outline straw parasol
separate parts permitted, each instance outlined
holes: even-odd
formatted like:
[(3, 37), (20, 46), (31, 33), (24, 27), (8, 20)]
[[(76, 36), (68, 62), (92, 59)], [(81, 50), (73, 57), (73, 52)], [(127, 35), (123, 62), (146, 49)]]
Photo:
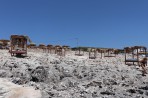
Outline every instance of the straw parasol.
[(32, 42), (28, 45), (32, 46), (36, 46), (36, 44)]

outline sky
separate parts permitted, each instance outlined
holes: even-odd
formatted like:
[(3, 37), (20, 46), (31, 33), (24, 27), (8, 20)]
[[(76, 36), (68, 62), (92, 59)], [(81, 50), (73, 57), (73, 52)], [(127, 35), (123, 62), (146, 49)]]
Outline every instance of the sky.
[(33, 42), (37, 44), (43, 43), (47, 45), (47, 44), (60, 45), (68, 45), (72, 47), (79, 46), (99, 47), (110, 48), (122, 48), (128, 46), (140, 45), (141, 46), (148, 46), (148, 0), (0, 0), (0, 39), (10, 39), (10, 35), (16, 34), (21, 35), (28, 35)]

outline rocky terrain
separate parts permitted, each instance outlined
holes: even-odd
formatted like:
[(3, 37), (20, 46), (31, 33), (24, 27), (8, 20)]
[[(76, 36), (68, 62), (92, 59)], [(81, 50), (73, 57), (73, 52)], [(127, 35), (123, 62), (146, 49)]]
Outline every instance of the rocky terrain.
[(124, 65), (124, 55), (120, 54), (116, 57), (108, 58), (104, 58), (100, 59), (98, 54), (98, 59), (92, 60), (88, 59), (88, 55), (77, 57), (79, 56), (75, 56), (73, 52), (69, 53), (66, 57), (61, 57), (54, 54), (51, 54), (39, 52), (28, 52), (28, 56), (24, 58), (11, 57), (7, 50), (0, 50), (0, 98), (132, 98), (148, 98), (148, 76), (142, 76), (142, 69), (135, 65), (130, 66)]

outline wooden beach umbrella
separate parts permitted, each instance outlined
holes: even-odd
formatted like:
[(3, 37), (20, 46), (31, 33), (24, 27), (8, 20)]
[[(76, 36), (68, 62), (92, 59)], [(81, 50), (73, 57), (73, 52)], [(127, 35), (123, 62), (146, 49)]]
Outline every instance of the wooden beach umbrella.
[(62, 48), (64, 49), (68, 49), (70, 46), (63, 45)]
[(47, 48), (50, 48), (54, 46), (50, 44), (49, 44), (48, 43)]
[(36, 46), (36, 44), (32, 42), (33, 43), (28, 44), (31, 46)]
[(62, 54), (62, 46), (58, 45), (57, 45), (53, 47), (55, 48), (55, 54), (62, 56), (63, 52)]
[(53, 47), (53, 45), (49, 44), (46, 46), (49, 54), (49, 50), (51, 54)]
[(43, 50), (43, 52), (46, 52), (47, 47), (46, 46), (46, 45), (42, 43), (43, 44), (39, 44), (38, 48)]
[(63, 47), (59, 45), (55, 45), (55, 47), (54, 45), (55, 49), (61, 49)]
[(28, 48), (36, 48), (36, 44), (32, 42), (28, 45)]
[(39, 44), (38, 48), (39, 46), (39, 48), (43, 48), (47, 45), (43, 44)]
[(71, 46), (63, 45), (62, 48), (64, 49), (64, 53), (63, 53), (65, 57), (66, 53), (70, 47)]
[(7, 46), (8, 44), (9, 41), (10, 43), (10, 40), (2, 39), (0, 41), (1, 41), (3, 46)]

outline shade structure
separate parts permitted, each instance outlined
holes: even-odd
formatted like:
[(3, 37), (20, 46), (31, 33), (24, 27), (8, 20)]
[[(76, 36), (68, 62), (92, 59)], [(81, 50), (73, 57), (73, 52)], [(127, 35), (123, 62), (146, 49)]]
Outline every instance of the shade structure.
[(107, 48), (109, 49), (104, 49), (104, 57), (115, 57), (116, 56), (115, 51), (115, 49), (111, 48)]
[(82, 48), (80, 47), (78, 47), (75, 51), (75, 55), (78, 56), (83, 56), (84, 54), (84, 52)]
[[(136, 63), (139, 65), (140, 59), (139, 59), (140, 58), (140, 55), (143, 55), (144, 54), (146, 58), (146, 51), (147, 51), (147, 48), (145, 46), (132, 46), (132, 47), (126, 47), (124, 48), (124, 52), (125, 52), (125, 63), (126, 65), (130, 65), (132, 63), (134, 65)], [(130, 54), (132, 57), (129, 58), (129, 57), (127, 57), (127, 54)], [(141, 52), (141, 50), (144, 50)], [(142, 56), (141, 56), (142, 57)], [(129, 64), (130, 63), (130, 64)]]
[(10, 42), (11, 46), (10, 44), (11, 48), (10, 50), (11, 56), (14, 56), (15, 53), (17, 55), (20, 54), (18, 55), (25, 54), (27, 55), (27, 38), (25, 36), (21, 35), (11, 35), (10, 38)]
[(63, 56), (65, 56), (67, 52), (70, 48), (70, 46), (64, 45), (62, 46), (63, 50)]
[(46, 45), (44, 44), (39, 44), (38, 48), (42, 49), (46, 47)]
[(11, 40), (4, 39), (0, 39), (0, 44), (4, 45), (2, 46), (7, 46), (10, 41)]
[(97, 52), (101, 54), (100, 58), (102, 58), (103, 57), (104, 49), (102, 49), (99, 48), (98, 47)]
[(36, 44), (32, 42), (27, 46), (27, 47), (31, 49), (33, 49), (37, 48)]
[(43, 52), (46, 52), (47, 48), (45, 44), (41, 43), (42, 44), (39, 44), (38, 48), (43, 50)]
[(96, 59), (97, 55), (97, 49), (95, 48), (90, 48), (88, 49), (89, 51), (89, 59)]
[[(131, 64), (135, 65), (136, 62), (138, 66), (141, 67), (142, 67), (143, 71), (143, 74), (147, 73), (146, 72), (145, 66), (147, 66), (147, 59), (146, 54), (147, 48), (143, 46), (134, 46), (130, 47), (126, 47), (124, 48), (125, 54), (125, 64), (127, 65), (131, 65)], [(132, 57), (129, 58), (127, 55), (128, 54), (132, 56)], [(140, 58), (143, 58), (141, 61)], [(144, 54), (144, 56), (140, 56), (143, 55)]]
[(54, 46), (50, 44), (49, 44), (45, 47), (47, 47), (48, 53), (52, 53), (52, 50), (54, 50)]
[(54, 45), (55, 53), (56, 54), (60, 56), (64, 55), (63, 54), (62, 48), (63, 50), (62, 46), (58, 45), (56, 45), (55, 47)]
[(36, 46), (36, 44), (35, 43), (31, 43), (28, 45), (32, 46)]

